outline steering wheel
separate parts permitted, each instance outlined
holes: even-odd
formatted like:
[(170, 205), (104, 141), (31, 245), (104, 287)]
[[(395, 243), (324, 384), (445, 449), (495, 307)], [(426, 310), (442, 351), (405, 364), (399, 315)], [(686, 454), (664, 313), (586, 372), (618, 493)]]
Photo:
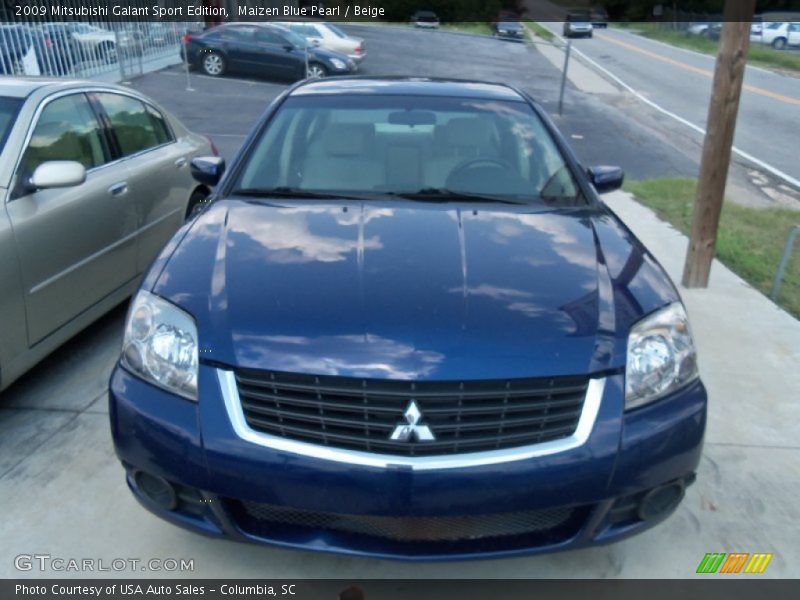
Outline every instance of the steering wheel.
[(466, 160), (455, 166), (447, 178), (445, 185), (447, 189), (472, 193), (526, 195), (530, 195), (530, 183), (524, 180), (513, 166), (504, 160), (486, 157), (479, 157)]
[(463, 161), (454, 167), (448, 177), (448, 181), (451, 181), (464, 172), (480, 166), (494, 166), (504, 170), (516, 170), (509, 163), (503, 160), (489, 157), (478, 157)]

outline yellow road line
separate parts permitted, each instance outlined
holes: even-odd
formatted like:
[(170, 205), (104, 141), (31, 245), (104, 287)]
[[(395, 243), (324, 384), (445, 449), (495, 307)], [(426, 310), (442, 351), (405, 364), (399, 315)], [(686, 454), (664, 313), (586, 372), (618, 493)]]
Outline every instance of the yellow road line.
[[(640, 53), (649, 57), (710, 78), (713, 78), (713, 71), (705, 69), (677, 60), (662, 55), (657, 53), (623, 41), (615, 39), (607, 35), (595, 33), (595, 37)], [(742, 88), (747, 91), (789, 104), (800, 106), (800, 99), (791, 97), (756, 86), (744, 83)]]

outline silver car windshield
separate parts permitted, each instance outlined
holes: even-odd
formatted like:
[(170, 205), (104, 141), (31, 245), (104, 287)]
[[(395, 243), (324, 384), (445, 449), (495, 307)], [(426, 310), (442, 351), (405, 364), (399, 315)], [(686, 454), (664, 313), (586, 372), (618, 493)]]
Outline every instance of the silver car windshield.
[(560, 151), (542, 120), (527, 103), (494, 99), (411, 96), (322, 95), (291, 97), (283, 104), (246, 158), (246, 163), (234, 187), (254, 193), (261, 190), (356, 193), (362, 196), (441, 192), (490, 196), (518, 201), (556, 203), (560, 206), (585, 205), (584, 200)]

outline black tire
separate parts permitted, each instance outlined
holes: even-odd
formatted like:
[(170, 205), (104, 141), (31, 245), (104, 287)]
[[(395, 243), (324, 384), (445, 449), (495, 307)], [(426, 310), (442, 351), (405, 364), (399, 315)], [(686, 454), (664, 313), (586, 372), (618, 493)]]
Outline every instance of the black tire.
[(786, 38), (780, 37), (779, 37), (772, 41), (772, 47), (778, 50), (782, 50), (785, 49), (787, 45), (787, 41)]
[(225, 59), (221, 54), (215, 51), (210, 51), (202, 55), (200, 63), (202, 71), (206, 74), (213, 77), (217, 77), (221, 76), (225, 73), (227, 66)]
[(589, 32), (587, 37), (589, 38), (593, 38), (593, 32)]
[(206, 201), (209, 195), (208, 191), (203, 189), (197, 188), (192, 194), (187, 205), (185, 220), (188, 221), (192, 219), (204, 209), (207, 204)]
[(321, 63), (317, 62), (309, 62), (306, 77), (310, 79), (319, 79), (324, 78), (328, 76), (329, 72), (326, 66)]

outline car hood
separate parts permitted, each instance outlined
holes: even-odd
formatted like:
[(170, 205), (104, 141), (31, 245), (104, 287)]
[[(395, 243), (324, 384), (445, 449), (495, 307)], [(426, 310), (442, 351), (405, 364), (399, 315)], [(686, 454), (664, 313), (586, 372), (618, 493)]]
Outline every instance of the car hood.
[(189, 229), (180, 243), (173, 243), (167, 266), (151, 279), (153, 291), (189, 311), (197, 320), (202, 360), (226, 365), (283, 371), (398, 379), (473, 379), (548, 376), (599, 372), (624, 366), (624, 341), (632, 321), (676, 298), (673, 286), (655, 263), (612, 215), (600, 209), (552, 212), (522, 206), (344, 202), (263, 204), (227, 199), (213, 204)]

